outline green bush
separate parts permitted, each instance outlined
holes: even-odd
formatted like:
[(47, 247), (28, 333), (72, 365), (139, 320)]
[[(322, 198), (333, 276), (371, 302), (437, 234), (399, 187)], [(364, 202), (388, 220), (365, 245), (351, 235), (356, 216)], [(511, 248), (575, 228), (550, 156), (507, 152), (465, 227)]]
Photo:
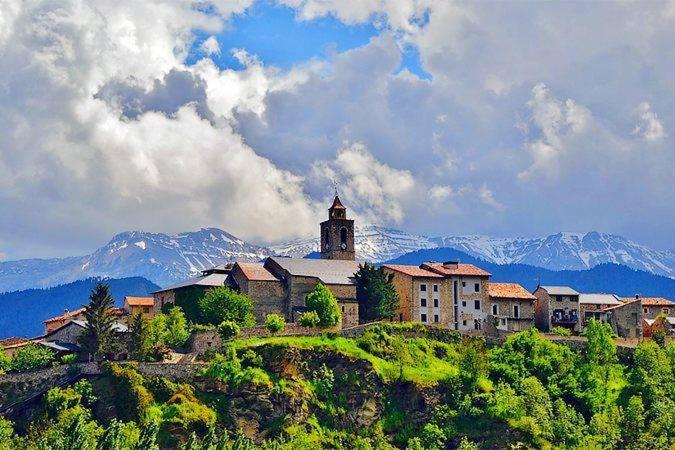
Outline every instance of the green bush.
[(554, 326), (556, 327), (551, 328), (550, 332), (555, 335), (568, 337), (567, 336), (572, 336), (572, 331), (568, 328), (563, 327), (559, 326)]
[(265, 326), (269, 332), (273, 334), (277, 333), (281, 331), (285, 328), (285, 321), (283, 317), (277, 314), (270, 314), (266, 316), (265, 322)]
[(320, 319), (316, 311), (306, 311), (300, 315), (299, 320), (299, 324), (304, 327), (315, 327), (319, 325)]
[(307, 295), (306, 302), (306, 306), (315, 311), (319, 317), (321, 326), (334, 326), (340, 323), (342, 318), (338, 303), (331, 291), (324, 285), (320, 283)]
[(240, 329), (238, 325), (233, 321), (223, 321), (218, 327), (218, 332), (221, 338), (225, 341), (232, 339), (240, 334)]
[(54, 354), (52, 350), (41, 345), (29, 344), (16, 352), (11, 362), (11, 369), (18, 372), (23, 372), (42, 368), (50, 366), (54, 360)]
[(242, 354), (241, 359), (241, 363), (243, 367), (262, 367), (263, 361), (261, 356), (257, 354), (254, 350), (250, 349)]
[(60, 360), (62, 364), (66, 364), (71, 365), (77, 363), (78, 359), (77, 355), (75, 354), (67, 354), (62, 356)]
[(225, 321), (231, 321), (236, 323), (242, 327), (246, 327), (255, 325), (255, 318), (253, 315), (253, 301), (247, 296), (237, 292), (227, 287), (218, 287), (208, 290), (203, 297), (199, 299), (198, 303), (200, 311), (201, 322), (208, 324), (219, 324)]
[(5, 372), (11, 368), (11, 360), (0, 346), (0, 375), (1, 375)]
[(186, 343), (190, 335), (188, 324), (183, 310), (179, 306), (175, 306), (169, 309), (168, 314), (159, 314), (151, 319), (148, 326), (149, 344), (153, 347), (162, 344), (175, 349), (180, 348)]

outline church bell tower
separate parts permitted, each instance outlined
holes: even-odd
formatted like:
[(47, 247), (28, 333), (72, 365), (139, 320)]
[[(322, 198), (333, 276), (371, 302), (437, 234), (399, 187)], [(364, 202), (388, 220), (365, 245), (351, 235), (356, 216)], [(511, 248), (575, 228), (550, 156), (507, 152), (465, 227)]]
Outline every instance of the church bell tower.
[(321, 232), (321, 259), (346, 260), (355, 260), (354, 233), (354, 221), (346, 218), (346, 209), (342, 204), (336, 193), (332, 206), (329, 209), (328, 219), (320, 224)]

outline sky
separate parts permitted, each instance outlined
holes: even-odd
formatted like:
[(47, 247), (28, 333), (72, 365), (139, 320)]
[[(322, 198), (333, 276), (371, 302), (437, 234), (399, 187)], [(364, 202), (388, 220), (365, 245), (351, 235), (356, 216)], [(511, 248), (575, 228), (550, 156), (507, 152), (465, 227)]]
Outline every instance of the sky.
[(428, 235), (542, 236), (563, 231), (599, 231), (622, 235), (658, 249), (673, 249), (675, 226), (675, 89), (675, 2), (461, 2), (439, 0), (0, 0), (0, 260), (85, 254), (106, 243), (116, 232), (135, 230), (172, 233), (214, 226), (253, 243), (267, 244), (316, 235), (337, 181), (341, 198), (355, 219)]

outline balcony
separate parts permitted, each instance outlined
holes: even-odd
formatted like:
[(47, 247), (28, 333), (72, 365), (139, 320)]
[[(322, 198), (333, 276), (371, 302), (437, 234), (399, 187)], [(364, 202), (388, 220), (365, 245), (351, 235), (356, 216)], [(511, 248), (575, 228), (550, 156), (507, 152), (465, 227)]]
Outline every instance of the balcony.
[(555, 314), (551, 316), (551, 323), (554, 325), (574, 325), (579, 321), (578, 315), (574, 314)]

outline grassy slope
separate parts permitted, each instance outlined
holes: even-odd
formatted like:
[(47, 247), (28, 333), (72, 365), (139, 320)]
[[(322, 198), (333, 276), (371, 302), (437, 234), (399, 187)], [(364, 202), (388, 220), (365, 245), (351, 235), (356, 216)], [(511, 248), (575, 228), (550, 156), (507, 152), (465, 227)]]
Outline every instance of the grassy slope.
[[(415, 338), (401, 339), (406, 345), (399, 353), (404, 358), (383, 358), (369, 352), (358, 346), (357, 340), (339, 337), (333, 338), (326, 336), (316, 336), (306, 337), (295, 336), (289, 337), (254, 338), (234, 340), (234, 344), (238, 349), (251, 348), (267, 344), (283, 345), (306, 350), (330, 350), (351, 358), (363, 359), (371, 363), (376, 373), (385, 381), (390, 381), (399, 379), (401, 364), (395, 361), (403, 359), (402, 378), (407, 381), (412, 381), (421, 386), (432, 385), (444, 379), (457, 375), (456, 352), (452, 345), (441, 343), (431, 343), (424, 339)], [(445, 347), (448, 356), (442, 359), (437, 357), (430, 345)]]

